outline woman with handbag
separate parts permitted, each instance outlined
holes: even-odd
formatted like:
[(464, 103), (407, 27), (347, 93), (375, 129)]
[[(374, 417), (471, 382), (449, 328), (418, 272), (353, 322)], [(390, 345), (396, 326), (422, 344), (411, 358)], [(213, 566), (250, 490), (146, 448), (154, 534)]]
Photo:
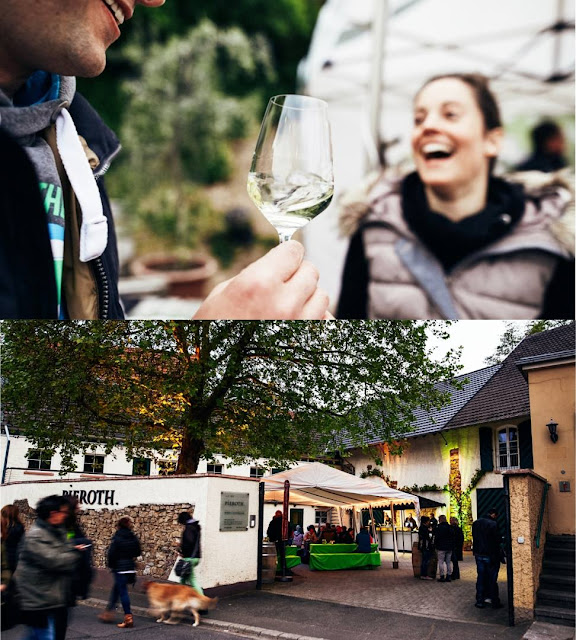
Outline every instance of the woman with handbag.
[(101, 621), (106, 623), (114, 621), (116, 604), (120, 600), (124, 613), (124, 620), (116, 626), (120, 628), (133, 628), (133, 618), (127, 586), (131, 584), (135, 584), (136, 574), (134, 559), (141, 554), (141, 548), (139, 540), (133, 532), (133, 525), (130, 517), (122, 517), (117, 524), (117, 530), (113, 537), (107, 553), (107, 563), (114, 575), (114, 584), (106, 610), (97, 616)]
[(204, 593), (196, 578), (194, 569), (199, 563), (201, 556), (201, 528), (198, 521), (188, 512), (181, 512), (178, 517), (178, 523), (184, 526), (180, 548), (182, 559), (190, 566), (184, 569), (180, 574), (180, 583), (194, 588), (199, 594), (204, 595)]

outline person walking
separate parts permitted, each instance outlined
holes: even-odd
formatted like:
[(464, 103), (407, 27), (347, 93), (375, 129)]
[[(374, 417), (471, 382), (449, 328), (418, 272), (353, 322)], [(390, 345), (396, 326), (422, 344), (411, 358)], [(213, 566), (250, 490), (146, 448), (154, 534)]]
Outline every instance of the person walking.
[(189, 574), (180, 578), (180, 583), (193, 587), (199, 594), (205, 595), (195, 575), (195, 567), (199, 564), (201, 556), (201, 528), (198, 520), (193, 517), (189, 512), (181, 512), (178, 517), (178, 523), (184, 526), (180, 548), (181, 557), (190, 564), (190, 570)]
[(454, 547), (454, 534), (452, 529), (448, 523), (446, 515), (439, 515), (438, 524), (435, 531), (435, 540), (434, 542), (437, 553), (439, 575), (438, 582), (451, 582), (451, 575), (452, 571), (451, 558)]
[(109, 623), (115, 620), (115, 611), (118, 600), (121, 602), (124, 614), (123, 622), (116, 625), (120, 628), (133, 628), (133, 618), (127, 585), (135, 583), (136, 573), (134, 559), (141, 554), (141, 545), (133, 530), (133, 524), (130, 518), (125, 516), (119, 519), (117, 523), (117, 528), (107, 552), (107, 563), (114, 576), (114, 583), (106, 610), (97, 616), (102, 622)]
[(69, 515), (64, 524), (66, 531), (67, 537), (75, 545), (81, 546), (83, 551), (80, 560), (78, 568), (73, 577), (72, 588), (74, 599), (79, 598), (83, 600), (88, 597), (91, 583), (93, 579), (92, 552), (93, 548), (91, 539), (87, 538), (78, 518), (81, 511), (80, 501), (77, 496), (69, 495), (63, 496), (68, 502), (70, 511)]
[[(292, 575), (292, 571), (286, 567), (285, 550), (285, 540), (283, 540), (282, 531), (283, 515), (282, 511), (277, 510), (269, 524), (267, 531), (267, 536), (270, 541), (275, 543), (277, 554), (279, 569), (283, 576), (288, 575)], [(288, 536), (290, 536), (290, 525), (288, 525)]]
[(1, 511), (1, 555), (2, 571), (1, 594), (1, 625), (2, 631), (8, 630), (17, 624), (19, 617), (18, 604), (15, 595), (15, 584), (12, 578), (17, 565), (18, 555), (18, 549), (25, 532), (24, 526), (20, 519), (18, 506), (14, 505), (5, 505)]
[(501, 608), (498, 589), (497, 580), (500, 564), (500, 551), (501, 537), (497, 522), (497, 509), (491, 508), (484, 517), (480, 517), (472, 524), (473, 552), (476, 561), (477, 573), (475, 607), (484, 608), (489, 602), (493, 608)]
[(430, 560), (432, 556), (433, 548), (433, 536), (430, 524), (430, 518), (427, 516), (421, 516), (421, 523), (418, 531), (419, 537), (418, 544), (418, 548), (421, 552), (420, 580), (433, 580), (434, 578), (428, 575), (428, 568)]
[(68, 609), (72, 602), (72, 578), (79, 562), (81, 550), (80, 545), (75, 547), (67, 538), (64, 523), (69, 514), (69, 505), (63, 496), (53, 495), (42, 499), (36, 506), (36, 520), (23, 539), (14, 577), (23, 620), (28, 628), (30, 640), (65, 640), (68, 622)]
[(456, 580), (460, 579), (460, 573), (459, 562), (463, 560), (463, 556), (464, 534), (457, 518), (452, 516), (450, 519), (450, 525), (453, 531), (454, 537), (454, 549), (451, 557), (452, 563), (452, 570), (451, 579)]

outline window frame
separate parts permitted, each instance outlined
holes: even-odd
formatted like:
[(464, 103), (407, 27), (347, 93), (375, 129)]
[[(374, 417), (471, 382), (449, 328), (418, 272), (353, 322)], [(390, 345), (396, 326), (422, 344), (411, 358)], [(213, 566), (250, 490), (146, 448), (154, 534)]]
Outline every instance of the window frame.
[[(28, 463), (27, 469), (32, 470), (42, 471), (46, 471), (51, 470), (52, 454), (47, 460), (48, 466), (42, 466), (46, 464), (46, 459), (43, 458), (43, 454), (47, 453), (47, 449), (28, 449), (26, 456)], [(38, 466), (31, 466), (31, 462), (38, 462)], [(32, 454), (39, 454), (36, 456), (32, 457)]]
[[(219, 475), (223, 474), (224, 465), (221, 463), (208, 463), (207, 466), (207, 473), (211, 473)], [(210, 467), (214, 467), (211, 471)], [(216, 468), (218, 468), (221, 470), (216, 470)]]
[[(494, 449), (496, 461), (496, 469), (502, 471), (520, 469), (520, 435), (518, 425), (510, 424), (508, 425), (504, 425), (495, 429), (495, 447)], [(502, 432), (506, 432), (506, 465), (501, 465), (501, 456), (503, 456), (500, 445), (505, 443), (500, 443), (500, 435)], [(510, 434), (511, 429), (516, 432), (516, 451), (512, 452), (510, 447), (511, 443)], [(511, 464), (512, 460), (512, 456), (516, 456), (517, 462), (516, 464)]]
[[(107, 457), (103, 454), (91, 453), (85, 453), (84, 456), (83, 470), (82, 473), (87, 474), (104, 474), (105, 458)], [(98, 470), (96, 470), (96, 458), (101, 459), (101, 468)], [(90, 457), (93, 459), (91, 464), (89, 463), (86, 459)], [(87, 467), (90, 464), (92, 465), (92, 470), (88, 470)], [(100, 467), (100, 464), (97, 465)]]
[(250, 467), (250, 477), (253, 478), (259, 479), (263, 477), (265, 472), (265, 471), (262, 467), (254, 466), (255, 467)]

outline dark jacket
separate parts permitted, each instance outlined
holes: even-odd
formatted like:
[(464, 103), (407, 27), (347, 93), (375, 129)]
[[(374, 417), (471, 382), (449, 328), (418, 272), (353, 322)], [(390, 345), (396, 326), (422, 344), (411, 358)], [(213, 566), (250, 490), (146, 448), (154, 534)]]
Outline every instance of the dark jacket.
[(433, 542), (433, 536), (430, 530), (428, 525), (420, 525), (418, 532), (419, 538), (418, 543), (418, 547), (420, 551), (432, 551), (434, 547)]
[(282, 539), (282, 516), (274, 516), (270, 522), (267, 530), (267, 534), (269, 541), (274, 542), (280, 542)]
[(201, 558), (201, 549), (200, 545), (201, 541), (201, 528), (197, 520), (187, 523), (183, 532), (181, 544), (181, 553), (184, 558)]
[(115, 572), (129, 572), (135, 570), (134, 558), (141, 554), (141, 548), (139, 540), (136, 536), (130, 529), (120, 528), (116, 532), (108, 549), (107, 558), (108, 567)]
[[(24, 150), (5, 132), (0, 129), (0, 249), (0, 319), (57, 319), (56, 284), (46, 216), (35, 171)], [(120, 319), (124, 317), (118, 293), (119, 266), (115, 233), (110, 204), (101, 178), (120, 149), (118, 140), (113, 132), (105, 125), (96, 112), (80, 94), (76, 94), (69, 110), (78, 131), (100, 160), (100, 165), (94, 170), (109, 231), (108, 243), (103, 255), (89, 262), (97, 285), (101, 319)]]
[(15, 570), (17, 565), (19, 549), (18, 549), (25, 532), (24, 527), (21, 523), (15, 522), (7, 531), (6, 539), (3, 541), (6, 556), (7, 566), (12, 574)]
[(488, 516), (477, 519), (472, 525), (473, 551), (474, 556), (486, 556), (495, 562), (499, 562), (500, 556), (500, 548), (501, 538), (497, 522)]
[(370, 535), (368, 531), (361, 531), (356, 535), (357, 552), (362, 553), (371, 553), (372, 549), (371, 548)]
[(437, 550), (446, 551), (451, 551), (454, 547), (454, 533), (448, 522), (440, 522), (436, 528), (434, 543)]
[(454, 537), (454, 545), (453, 554), (459, 561), (463, 560), (464, 533), (459, 525), (450, 525), (453, 531)]

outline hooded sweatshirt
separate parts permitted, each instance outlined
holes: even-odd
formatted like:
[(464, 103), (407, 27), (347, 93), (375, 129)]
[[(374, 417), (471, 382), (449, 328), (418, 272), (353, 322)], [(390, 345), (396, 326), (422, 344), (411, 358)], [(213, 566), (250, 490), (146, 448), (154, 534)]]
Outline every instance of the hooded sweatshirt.
[(47, 217), (57, 288), (59, 306), (61, 301), (62, 279), (64, 260), (64, 242), (70, 202), (78, 202), (79, 245), (77, 249), (80, 262), (86, 262), (101, 255), (106, 246), (108, 237), (107, 221), (103, 214), (99, 192), (84, 148), (68, 110), (75, 93), (75, 79), (37, 71), (11, 101), (0, 89), (0, 128), (7, 132), (24, 149), (35, 169)]

